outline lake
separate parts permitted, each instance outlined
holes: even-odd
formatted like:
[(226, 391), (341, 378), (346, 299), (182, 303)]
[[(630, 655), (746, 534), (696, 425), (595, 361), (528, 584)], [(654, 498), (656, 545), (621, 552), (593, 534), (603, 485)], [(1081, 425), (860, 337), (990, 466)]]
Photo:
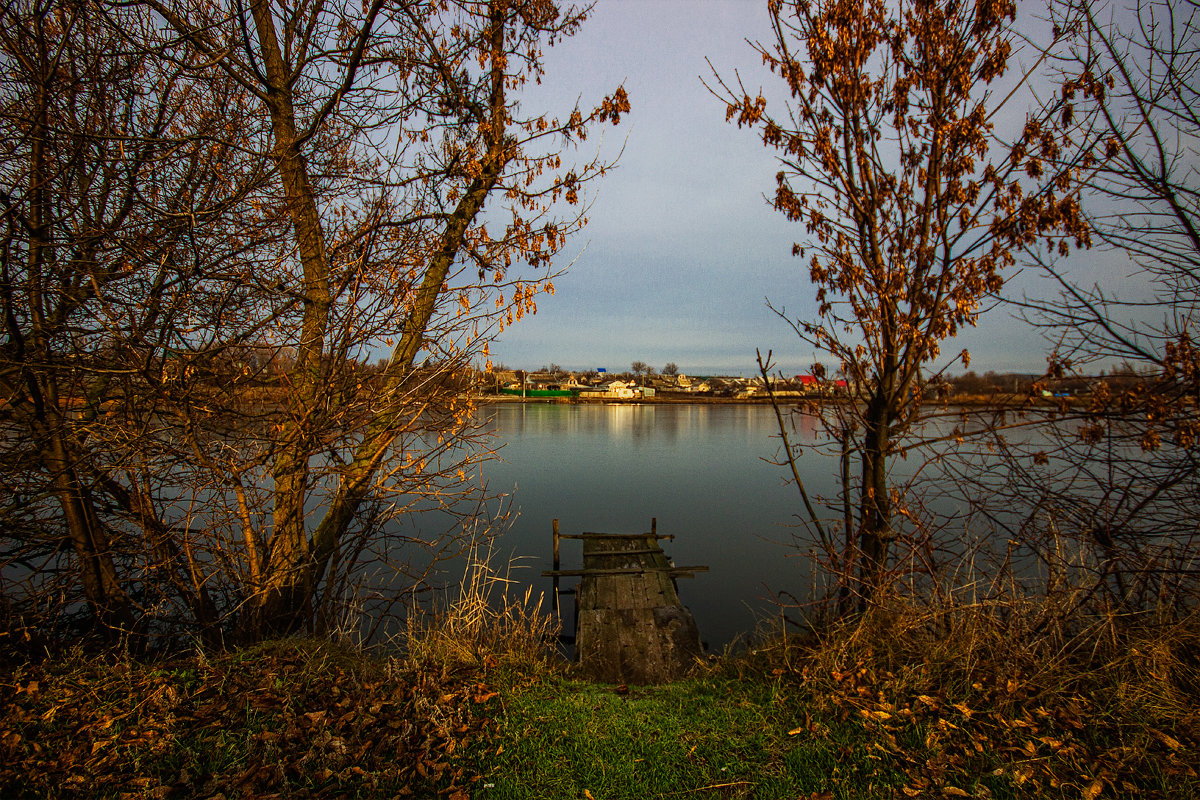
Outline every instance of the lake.
[[(514, 559), (513, 588), (519, 595), (530, 586), (550, 611), (552, 581), (540, 574), (552, 567), (552, 521), (557, 518), (562, 532), (646, 533), (656, 517), (658, 533), (677, 537), (662, 544), (678, 566), (709, 566), (709, 571), (677, 581), (682, 601), (692, 612), (710, 652), (744, 640), (764, 621), (777, 621), (782, 601), (793, 606), (813, 599), (812, 543), (800, 522), (805, 510), (787, 469), (774, 463), (781, 446), (773, 409), (767, 405), (719, 404), (596, 404), (502, 403), (479, 408), (480, 424), (493, 435), (499, 458), (483, 465), (489, 495), (505, 495), (514, 510), (511, 527), (498, 538), (495, 564)], [(985, 427), (993, 415), (952, 408), (932, 410), (913, 438), (932, 441), (931, 449), (891, 461), (894, 482), (914, 482), (905, 493), (930, 540), (915, 552), (915, 580), (937, 566), (940, 578), (974, 586), (1000, 564), (1036, 589), (1048, 579), (1047, 563), (1093, 570), (1097, 557), (1087, 541), (1074, 536), (1102, 517), (1108, 484), (1090, 467), (1116, 455), (1124, 467), (1142, 475), (1156, 456), (1142, 453), (1136, 443), (1095, 445), (1109, 455), (1078, 448), (1077, 422), (1057, 423), (1052, 413), (1029, 412), (1008, 422), (1030, 423), (1004, 431), (1009, 447), (999, 448), (987, 436), (957, 445), (951, 432), (971, 413), (970, 431)], [(838, 461), (816, 418), (801, 415), (791, 440), (805, 448), (797, 466), (813, 501), (836, 496)], [(577, 569), (581, 562), (580, 541), (562, 542), (562, 569)], [(562, 628), (571, 631), (574, 610), (570, 596), (563, 598)], [(450, 584), (458, 581), (452, 569), (441, 573)], [(563, 578), (563, 588), (572, 588), (576, 578)], [(826, 521), (839, 515), (821, 508)]]
[[(691, 609), (709, 650), (717, 650), (751, 632), (761, 620), (779, 613), (771, 595), (783, 591), (806, 597), (809, 570), (807, 557), (791, 545), (802, 506), (795, 487), (786, 483), (787, 470), (769, 462), (781, 446), (773, 409), (759, 405), (589, 405), (516, 403), (485, 406), (480, 410), (485, 426), (496, 433), (500, 459), (485, 466), (490, 491), (510, 493), (517, 516), (511, 529), (500, 538), (499, 552), (520, 559), (512, 577), (542, 593), (548, 610), (552, 582), (540, 574), (551, 567), (551, 520), (558, 518), (562, 534), (589, 531), (620, 533), (647, 532), (654, 517), (659, 533), (677, 536), (663, 547), (678, 566), (708, 565), (711, 571), (678, 581), (682, 602)], [(835, 492), (835, 460), (810, 450), (800, 462), (809, 494)], [(579, 567), (580, 542), (562, 542), (563, 569)], [(810, 418), (800, 432), (804, 445), (816, 442), (818, 423)], [(564, 628), (570, 630), (573, 609), (569, 596), (563, 603)], [(575, 579), (564, 579), (566, 589)]]

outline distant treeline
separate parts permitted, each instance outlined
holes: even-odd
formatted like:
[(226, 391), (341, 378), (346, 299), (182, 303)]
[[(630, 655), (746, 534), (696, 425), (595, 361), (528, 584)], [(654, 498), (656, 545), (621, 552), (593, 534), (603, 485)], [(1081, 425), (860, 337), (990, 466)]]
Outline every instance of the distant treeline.
[(950, 394), (971, 395), (1003, 393), (1026, 394), (1047, 391), (1059, 393), (1080, 394), (1089, 392), (1096, 382), (1105, 381), (1111, 389), (1127, 389), (1154, 379), (1154, 375), (1126, 367), (1107, 371), (1101, 370), (1095, 376), (1073, 375), (1057, 378), (1049, 378), (1044, 374), (1040, 374), (986, 371), (981, 375), (974, 371), (968, 371), (960, 376), (946, 378)]

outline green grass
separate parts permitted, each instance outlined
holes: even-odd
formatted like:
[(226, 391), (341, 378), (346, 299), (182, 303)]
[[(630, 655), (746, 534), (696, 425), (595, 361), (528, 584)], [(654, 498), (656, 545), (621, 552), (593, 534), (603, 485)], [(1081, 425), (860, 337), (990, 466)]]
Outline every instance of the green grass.
[(783, 798), (826, 794), (838, 798), (886, 796), (904, 784), (904, 776), (870, 753), (871, 735), (859, 724), (837, 720), (813, 724), (806, 711), (812, 700), (801, 688), (771, 681), (705, 676), (665, 686), (629, 688), (627, 692), (553, 675), (501, 687), (487, 739), (470, 751), (472, 766), (480, 777), (471, 795), (482, 800), (503, 800), (592, 797), (596, 800), (649, 797)]

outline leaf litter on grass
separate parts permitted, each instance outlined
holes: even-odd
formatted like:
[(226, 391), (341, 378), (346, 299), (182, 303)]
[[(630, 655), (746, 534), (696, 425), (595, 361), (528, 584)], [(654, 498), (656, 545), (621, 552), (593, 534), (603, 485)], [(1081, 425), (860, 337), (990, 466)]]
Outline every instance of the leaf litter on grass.
[(0, 796), (256, 797), (281, 793), (291, 797), (400, 796), (440, 792), (443, 796), (465, 798), (470, 777), (449, 762), (479, 730), (480, 720), (473, 710), (489, 698), (490, 690), (473, 676), (410, 668), (342, 652), (324, 643), (288, 642), (228, 655), (180, 658), (152, 665), (75, 655), (65, 663), (21, 665), (0, 682)]
[(1200, 788), (1200, 742), (1195, 718), (1168, 734), (1143, 720), (1122, 719), (1107, 714), (1096, 698), (1083, 691), (1048, 693), (1014, 679), (975, 681), (965, 697), (951, 697), (950, 692), (929, 694), (899, 685), (893, 676), (860, 663), (851, 668), (835, 669), (819, 676), (804, 668), (794, 676), (815, 689), (827, 712), (854, 719), (873, 734), (873, 749), (907, 775), (902, 794), (907, 797), (993, 797), (993, 790), (1015, 790), (1021, 797), (1068, 797), (1089, 800), (1102, 796), (1176, 797)]

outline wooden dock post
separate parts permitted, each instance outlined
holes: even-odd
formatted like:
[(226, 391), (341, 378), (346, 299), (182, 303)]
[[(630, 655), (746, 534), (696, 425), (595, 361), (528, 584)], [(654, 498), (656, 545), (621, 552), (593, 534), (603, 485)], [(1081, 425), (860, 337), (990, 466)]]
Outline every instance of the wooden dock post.
[(559, 591), (559, 583), (560, 579), (558, 573), (560, 566), (560, 547), (559, 524), (558, 518), (554, 518), (552, 523), (553, 543), (553, 548), (552, 569), (556, 573), (553, 578), (553, 612), (557, 616), (560, 610)]
[[(652, 683), (680, 678), (703, 651), (698, 631), (690, 612), (680, 603), (674, 580), (678, 577), (688, 577), (708, 567), (676, 567), (669, 562), (658, 541), (675, 537), (658, 535), (656, 517), (649, 533), (633, 534), (584, 533), (562, 535), (555, 520), (553, 528), (553, 569), (542, 574), (554, 577), (557, 609), (557, 584), (560, 577), (577, 576), (581, 579), (575, 592), (576, 606), (575, 643), (577, 660), (593, 679), (607, 682)], [(562, 539), (578, 539), (583, 541), (583, 569), (561, 570), (559, 548)]]

